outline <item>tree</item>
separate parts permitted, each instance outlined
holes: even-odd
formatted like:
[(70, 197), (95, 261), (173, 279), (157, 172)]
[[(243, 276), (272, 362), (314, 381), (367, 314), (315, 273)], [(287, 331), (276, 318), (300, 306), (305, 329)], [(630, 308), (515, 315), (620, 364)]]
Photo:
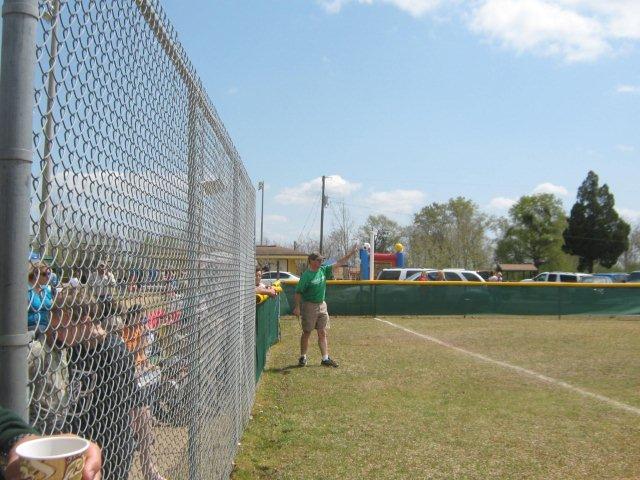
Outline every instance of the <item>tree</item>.
[(495, 256), (499, 263), (518, 263), (533, 262), (537, 269), (544, 263), (548, 265), (556, 263), (558, 258), (562, 256), (562, 233), (566, 225), (566, 217), (560, 200), (551, 194), (537, 194), (539, 195), (523, 196), (509, 209), (509, 220), (503, 230), (502, 238), (498, 242)]
[(614, 208), (614, 196), (610, 193), (607, 185), (598, 186), (598, 177), (593, 171), (589, 171), (586, 178), (578, 189), (577, 200), (572, 208), (567, 227), (563, 232), (564, 244), (562, 248), (565, 252), (579, 257), (578, 269), (582, 271), (593, 272), (594, 263), (597, 262), (608, 269), (616, 263), (621, 254), (629, 248), (629, 241), (630, 225), (620, 218)]
[(631, 271), (640, 269), (640, 223), (637, 223), (629, 235), (629, 248), (623, 253), (621, 261), (622, 267), (625, 271)]
[(459, 267), (471, 269), (483, 268), (490, 264), (490, 254), (489, 241), (486, 235), (486, 230), (492, 226), (493, 219), (480, 212), (478, 207), (473, 201), (459, 197), (442, 204), (435, 202), (425, 207), (415, 215), (410, 235), (411, 255), (412, 263), (419, 266), (440, 268), (451, 267)]
[(300, 237), (297, 242), (294, 242), (294, 249), (308, 254), (313, 252), (317, 252), (319, 249), (319, 242), (317, 238), (313, 238), (309, 236)]
[(334, 256), (338, 258), (342, 257), (347, 254), (354, 244), (356, 239), (356, 231), (355, 224), (348, 209), (344, 203), (338, 203), (334, 202), (331, 207), (333, 215), (333, 229), (329, 234), (326, 243), (325, 250), (326, 256)]
[(370, 215), (363, 226), (359, 229), (359, 234), (363, 242), (369, 242), (372, 230), (377, 230), (377, 234), (375, 238), (374, 252), (387, 252), (392, 251), (394, 245), (402, 240), (403, 230), (401, 226), (396, 222), (381, 214), (382, 215)]

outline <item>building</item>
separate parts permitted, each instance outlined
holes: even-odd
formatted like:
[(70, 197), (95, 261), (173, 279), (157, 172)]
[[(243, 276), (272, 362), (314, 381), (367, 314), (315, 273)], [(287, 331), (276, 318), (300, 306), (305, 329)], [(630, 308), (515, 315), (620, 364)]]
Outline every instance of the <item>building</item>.
[(306, 269), (308, 253), (293, 249), (274, 245), (261, 245), (256, 247), (256, 261), (259, 267), (268, 267), (272, 272), (277, 270), (290, 272), (296, 275), (299, 275)]
[(502, 271), (503, 277), (503, 281), (518, 281), (535, 276), (538, 271), (534, 264), (528, 263), (523, 264), (498, 264), (497, 268)]

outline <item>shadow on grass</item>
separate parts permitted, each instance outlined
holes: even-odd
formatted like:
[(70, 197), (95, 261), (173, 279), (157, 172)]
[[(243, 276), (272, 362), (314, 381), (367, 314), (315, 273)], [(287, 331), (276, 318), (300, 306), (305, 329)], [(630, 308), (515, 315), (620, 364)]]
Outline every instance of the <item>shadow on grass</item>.
[(279, 373), (284, 375), (288, 374), (292, 370), (303, 368), (306, 368), (301, 366), (296, 363), (297, 364), (289, 365), (284, 367), (278, 368), (266, 368), (263, 372), (270, 373)]

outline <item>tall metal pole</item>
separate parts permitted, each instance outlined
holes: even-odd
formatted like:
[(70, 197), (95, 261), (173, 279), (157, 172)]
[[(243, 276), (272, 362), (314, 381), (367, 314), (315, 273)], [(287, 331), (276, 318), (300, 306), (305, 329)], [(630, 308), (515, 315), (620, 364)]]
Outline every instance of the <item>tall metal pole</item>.
[(370, 262), (369, 269), (369, 280), (373, 280), (376, 278), (374, 277), (375, 273), (374, 271), (375, 265), (375, 238), (378, 232), (374, 227), (371, 231), (370, 242), (370, 246), (369, 264)]
[(59, 0), (52, 0), (50, 19), (52, 27), (50, 31), (51, 38), (49, 64), (47, 92), (47, 105), (45, 131), (45, 137), (43, 149), (43, 157), (44, 167), (42, 173), (41, 182), (40, 205), (39, 207), (40, 215), (38, 235), (38, 246), (42, 260), (48, 253), (48, 248), (49, 240), (47, 234), (51, 213), (50, 188), (51, 176), (51, 152), (53, 143), (54, 133), (53, 106), (54, 107), (57, 86), (55, 78), (55, 67), (57, 60), (58, 43), (57, 36), (57, 32), (59, 9)]
[(260, 181), (258, 185), (258, 189), (261, 190), (261, 209), (260, 230), (260, 245), (264, 244), (263, 243), (263, 227), (264, 205), (264, 181)]
[(29, 190), (33, 152), (32, 111), (34, 102), (33, 85), (36, 62), (36, 31), (38, 19), (38, 0), (5, 0), (2, 10), (3, 21), (0, 78), (0, 180), (0, 275), (0, 403), (28, 420), (27, 384), (28, 380), (27, 360), (29, 338), (25, 316), (27, 308), (24, 285), (27, 277), (27, 262), (29, 250)]
[(200, 318), (202, 307), (201, 283), (202, 271), (201, 265), (202, 245), (202, 186), (200, 182), (202, 175), (202, 160), (200, 156), (197, 92), (190, 88), (189, 94), (188, 115), (188, 190), (187, 241), (189, 266), (195, 277), (196, 289), (195, 295), (186, 299), (185, 318), (189, 322), (193, 340), (192, 345), (189, 373), (189, 385), (194, 391), (195, 400), (190, 407), (193, 414), (190, 418), (188, 429), (189, 478), (194, 479), (201, 478), (200, 463), (201, 405), (201, 390), (202, 386), (201, 369), (202, 355), (201, 332), (203, 325)]
[(325, 181), (327, 177), (323, 175), (322, 178), (322, 184), (321, 207), (321, 213), (320, 230), (319, 253), (322, 254), (323, 252), (323, 239), (324, 217), (324, 211), (326, 203), (325, 190)]

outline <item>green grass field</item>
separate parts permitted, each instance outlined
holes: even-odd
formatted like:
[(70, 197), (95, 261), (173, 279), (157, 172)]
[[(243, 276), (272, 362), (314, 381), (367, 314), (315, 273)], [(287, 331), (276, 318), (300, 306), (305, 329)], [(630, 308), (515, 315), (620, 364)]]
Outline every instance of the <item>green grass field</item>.
[(296, 368), (300, 328), (292, 317), (282, 318), (282, 341), (272, 348), (258, 390), (252, 418), (244, 434), (232, 479), (245, 479), (623, 479), (640, 478), (640, 319), (627, 317), (383, 317), (391, 323), (449, 344), (443, 345), (368, 317), (334, 317), (330, 334), (331, 355), (342, 364), (337, 370), (319, 366), (319, 351), (314, 343), (308, 367)]

